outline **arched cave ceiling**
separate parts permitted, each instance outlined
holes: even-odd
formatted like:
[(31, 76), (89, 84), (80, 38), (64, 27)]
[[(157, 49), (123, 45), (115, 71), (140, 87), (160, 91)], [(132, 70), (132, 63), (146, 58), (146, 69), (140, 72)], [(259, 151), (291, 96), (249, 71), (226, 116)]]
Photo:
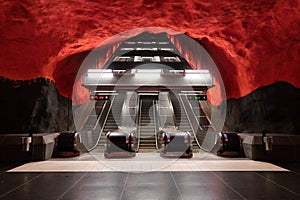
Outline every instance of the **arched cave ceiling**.
[[(117, 0), (87, 0), (83, 1), (71, 0), (60, 1), (56, 0), (34, 0), (10, 1), (0, 0), (0, 75), (12, 79), (30, 79), (38, 77), (49, 78), (54, 81), (61, 94), (65, 96), (71, 96), (74, 78), (79, 66), (89, 51), (108, 38), (121, 32), (136, 28), (147, 27), (162, 27), (174, 30), (188, 35), (201, 43), (210, 54), (217, 65), (224, 82), (227, 98), (238, 98), (246, 95), (258, 87), (280, 81), (286, 81), (300, 88), (300, 41), (300, 4), (298, 0), (233, 1), (209, 1), (189, 0), (185, 1), (165, 0), (137, 0), (133, 1)], [(215, 104), (220, 103), (221, 99), (216, 99)], [(80, 103), (80, 98), (74, 101)]]

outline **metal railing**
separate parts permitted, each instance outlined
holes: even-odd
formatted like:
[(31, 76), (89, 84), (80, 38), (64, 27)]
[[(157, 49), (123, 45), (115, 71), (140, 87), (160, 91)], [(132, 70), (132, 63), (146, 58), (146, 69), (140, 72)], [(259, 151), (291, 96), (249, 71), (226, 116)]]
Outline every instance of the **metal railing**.
[[(200, 127), (200, 122), (197, 117), (194, 111), (192, 106), (191, 105), (191, 104), (187, 99), (186, 95), (184, 95), (186, 103), (189, 105), (190, 109), (190, 110), (192, 113), (192, 115), (194, 119), (197, 123), (197, 127), (201, 129), (199, 130), (203, 130), (201, 126)], [(184, 106), (186, 105), (185, 103)]]
[(153, 108), (154, 106), (153, 111), (154, 122), (155, 130), (155, 144), (157, 153), (159, 151), (158, 144), (157, 139), (158, 141), (157, 136), (157, 131), (158, 133), (157, 126), (157, 116), (156, 118), (157, 110), (157, 104), (156, 100), (153, 100)]
[[(111, 99), (111, 103), (108, 109), (107, 114), (104, 119), (103, 123), (101, 127), (99, 135), (97, 139), (97, 143), (96, 141), (95, 145), (88, 149), (88, 151), (92, 151), (93, 150), (97, 147), (101, 137), (103, 133), (104, 128), (109, 115), (113, 104), (114, 104), (115, 98), (116, 98), (114, 94), (112, 101)], [(103, 108), (100, 115), (99, 116), (99, 117), (97, 121), (99, 122), (100, 118), (101, 118), (104, 111), (104, 106)], [(98, 124), (97, 122), (94, 128), (96, 128)]]
[(139, 117), (140, 103), (139, 96), (137, 96), (137, 104), (136, 109), (135, 122), (136, 128), (135, 130), (137, 138), (136, 144), (137, 144), (136, 152), (138, 152), (139, 144), (139, 137), (138, 139), (139, 135), (139, 131), (141, 131), (137, 129), (139, 129), (139, 119), (140, 121)]
[[(181, 96), (183, 95), (179, 95), (179, 98), (182, 106), (184, 110), (186, 115), (191, 128), (193, 133), (194, 138), (199, 148), (204, 150), (207, 151), (208, 151), (208, 150), (202, 147), (199, 142), (197, 138), (197, 136), (193, 125), (191, 121), (190, 116), (188, 113), (184, 103)], [(193, 112), (192, 114), (196, 119), (195, 115), (192, 109), (190, 110)], [(198, 121), (197, 127), (199, 127), (199, 123)], [(188, 104), (190, 103), (188, 102), (187, 102)]]
[(92, 130), (95, 130), (96, 129), (100, 119), (103, 114), (104, 111), (107, 105), (107, 101), (108, 103), (107, 99), (104, 104), (98, 117), (95, 125)]
[(80, 115), (75, 117), (79, 119), (77, 121), (81, 122), (82, 121), (84, 122), (80, 125), (78, 130), (80, 131), (84, 128), (84, 124), (85, 125), (93, 110), (95, 104), (93, 103), (95, 102), (90, 102), (86, 105), (82, 105), (84, 106), (83, 109), (83, 110), (87, 111), (88, 114), (86, 115)]
[(137, 128), (138, 133), (137, 137), (138, 141), (136, 152), (138, 152), (140, 147), (140, 131), (141, 117), (141, 112), (142, 104), (142, 100), (139, 100), (140, 104), (139, 102), (140, 105), (139, 106), (138, 121)]
[(174, 123), (175, 128), (176, 126), (176, 120), (175, 113), (172, 102), (170, 98), (170, 96), (168, 93), (168, 98), (169, 104), (171, 108), (172, 116)]
[[(202, 108), (203, 112), (204, 112), (205, 116), (211, 116), (211, 113), (208, 112), (209, 108), (208, 109), (209, 105), (208, 107), (207, 102), (203, 103), (200, 101), (199, 103)], [(216, 131), (216, 128), (211, 121), (212, 120), (208, 117), (206, 117), (208, 121), (210, 124), (211, 128), (215, 131)]]

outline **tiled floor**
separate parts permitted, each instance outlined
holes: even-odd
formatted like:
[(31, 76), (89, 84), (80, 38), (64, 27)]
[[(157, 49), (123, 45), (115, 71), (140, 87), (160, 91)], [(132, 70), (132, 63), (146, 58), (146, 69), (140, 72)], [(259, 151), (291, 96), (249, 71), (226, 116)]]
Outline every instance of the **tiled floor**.
[[(17, 168), (15, 164), (0, 164), (0, 199), (31, 199), (46, 200), (68, 199), (73, 200), (78, 199), (82, 200), (86, 199), (90, 200), (99, 199), (126, 199), (130, 200), (139, 199), (184, 199), (188, 200), (193, 199), (282, 199), (300, 199), (300, 164), (294, 163), (280, 163), (279, 165), (242, 159), (215, 158), (213, 155), (209, 155), (204, 158), (200, 156), (190, 159), (181, 159), (173, 161), (166, 166), (165, 171), (161, 170), (157, 170), (150, 172), (138, 173), (130, 172), (91, 170), (86, 170), (94, 164), (100, 163), (103, 161), (93, 158), (88, 159), (84, 156), (65, 160), (55, 159), (49, 161), (32, 164), (19, 165)], [(109, 160), (109, 162), (116, 162), (120, 166), (126, 166), (130, 162), (135, 165), (146, 162), (143, 157), (138, 156), (134, 159), (119, 159)], [(207, 170), (198, 170), (194, 171), (186, 169), (186, 165), (201, 168), (205, 166)], [(74, 169), (79, 166), (84, 170), (71, 173), (72, 165)], [(152, 157), (148, 162), (154, 162), (156, 158)], [(56, 167), (61, 170), (49, 172)], [(21, 172), (22, 169), (28, 172)], [(223, 166), (227, 162), (228, 166)], [(69, 165), (65, 164), (69, 161)], [(233, 167), (229, 170), (229, 166)], [(47, 169), (43, 171), (42, 168)]]

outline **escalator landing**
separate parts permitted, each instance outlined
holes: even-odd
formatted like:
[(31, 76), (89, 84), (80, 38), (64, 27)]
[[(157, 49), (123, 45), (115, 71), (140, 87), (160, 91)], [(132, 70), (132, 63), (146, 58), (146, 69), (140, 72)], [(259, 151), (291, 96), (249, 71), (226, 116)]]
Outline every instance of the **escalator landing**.
[(147, 172), (154, 171), (152, 172), (167, 171), (181, 172), (196, 171), (288, 171), (288, 170), (270, 163), (251, 160), (244, 158), (227, 158), (219, 157), (213, 154), (202, 152), (189, 159), (178, 159), (162, 158), (156, 153), (138, 153), (136, 157), (130, 158), (108, 159), (104, 158), (103, 154), (96, 155), (97, 153), (93, 154), (89, 153), (73, 158), (58, 159), (58, 158), (40, 162), (35, 162), (24, 164), (9, 171), (11, 172), (90, 172), (104, 172), (113, 171), (136, 172)]

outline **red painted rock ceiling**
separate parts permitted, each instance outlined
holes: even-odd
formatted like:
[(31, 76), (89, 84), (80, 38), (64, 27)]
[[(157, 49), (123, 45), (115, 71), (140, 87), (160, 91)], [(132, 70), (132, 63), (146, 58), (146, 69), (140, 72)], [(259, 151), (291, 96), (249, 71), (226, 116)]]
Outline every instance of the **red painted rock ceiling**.
[[(227, 98), (237, 98), (248, 94), (258, 87), (280, 81), (286, 81), (300, 88), (300, 4), (298, 0), (232, 1), (206, 1), (192, 0), (186, 1), (164, 0), (137, 0), (133, 1), (117, 0), (113, 1), (109, 0), (88, 0), (84, 1), (70, 0), (61, 1), (57, 0), (38, 0), (8, 1), (0, 0), (0, 75), (12, 79), (30, 79), (38, 77), (50, 78), (55, 82), (60, 93), (65, 96), (71, 96), (74, 79), (80, 65), (89, 51), (113, 35), (132, 29), (146, 27), (162, 27), (186, 34), (200, 42), (210, 54), (217, 66), (224, 82)], [(74, 100), (75, 104), (83, 101), (81, 98)], [(220, 99), (215, 99), (214, 103), (220, 103)], [(81, 90), (79, 86), (77, 90)]]

